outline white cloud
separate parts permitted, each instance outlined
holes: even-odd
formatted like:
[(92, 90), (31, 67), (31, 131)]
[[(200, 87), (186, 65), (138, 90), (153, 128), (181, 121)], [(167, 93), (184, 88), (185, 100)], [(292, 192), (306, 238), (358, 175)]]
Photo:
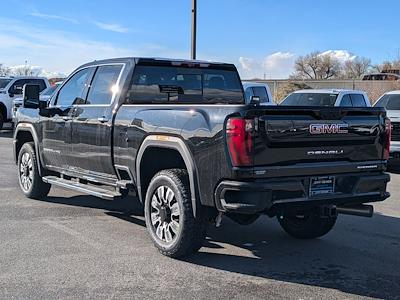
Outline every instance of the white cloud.
[(103, 41), (88, 39), (79, 35), (79, 33), (74, 34), (70, 32), (43, 28), (39, 26), (4, 18), (0, 18), (0, 40), (5, 42), (0, 43), (0, 62), (7, 66), (20, 65), (27, 60), (29, 64), (42, 66), (44, 74), (58, 74), (56, 73), (68, 74), (77, 67), (87, 62), (107, 58), (133, 56), (142, 56), (173, 57), (177, 58), (187, 57), (187, 53), (185, 53), (166, 48), (161, 45), (137, 43), (133, 46), (125, 42), (122, 46)]
[(273, 78), (274, 79), (287, 78), (293, 71), (293, 67), (295, 58), (295, 54), (288, 52), (277, 52), (272, 54), (271, 54), (262, 59), (258, 60), (251, 58), (239, 57), (239, 70), (241, 77), (245, 79), (258, 78), (263, 79), (264, 77), (267, 79)]
[(321, 55), (329, 55), (337, 59), (341, 62), (343, 63), (348, 60), (352, 60), (357, 57), (348, 51), (346, 50), (328, 50), (326, 51), (321, 53)]
[(251, 71), (254, 66), (254, 60), (250, 58), (240, 57), (239, 58), (239, 62), (244, 71)]
[(76, 24), (80, 24), (78, 23), (80, 22), (75, 19), (62, 16), (58, 15), (54, 15), (41, 13), (37, 11), (33, 11), (35, 12), (30, 13), (30, 15), (36, 17), (46, 19), (52, 19), (65, 21), (70, 22)]
[[(275, 52), (262, 59), (257, 59), (246, 57), (239, 57), (239, 62), (238, 69), (242, 78), (247, 79), (257, 78), (260, 79), (266, 78), (267, 79), (285, 79), (289, 77), (289, 75), (293, 73), (294, 69), (294, 63), (298, 55), (290, 52)], [(326, 50), (319, 55), (330, 55), (343, 63), (348, 60), (352, 60), (358, 57), (347, 50)]]
[(121, 33), (125, 33), (129, 31), (129, 28), (123, 26), (119, 24), (113, 23), (105, 23), (97, 21), (93, 21), (93, 25), (94, 24), (99, 28), (104, 30), (116, 32)]
[(264, 60), (263, 64), (265, 72), (272, 78), (287, 78), (293, 71), (293, 67), (295, 59), (295, 55), (293, 53), (285, 52), (277, 52), (267, 56)]

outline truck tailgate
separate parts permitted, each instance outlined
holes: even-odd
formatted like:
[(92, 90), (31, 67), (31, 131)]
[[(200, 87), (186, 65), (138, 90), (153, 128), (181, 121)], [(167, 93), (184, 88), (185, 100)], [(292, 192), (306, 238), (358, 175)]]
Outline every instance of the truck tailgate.
[(335, 161), (366, 161), (383, 159), (383, 155), (385, 135), (385, 111), (379, 108), (340, 108), (280, 107), (256, 109), (247, 110), (245, 118), (253, 117), (256, 123), (256, 130), (254, 138), (254, 166), (273, 165), (287, 165), (297, 163)]

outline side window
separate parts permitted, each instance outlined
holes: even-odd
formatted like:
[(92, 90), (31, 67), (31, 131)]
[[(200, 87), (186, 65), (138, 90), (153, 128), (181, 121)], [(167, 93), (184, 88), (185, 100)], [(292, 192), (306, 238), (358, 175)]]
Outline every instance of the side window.
[(252, 96), (253, 96), (252, 92), (253, 92), (251, 87), (249, 87), (245, 89), (245, 96), (247, 101), (250, 101)]
[(254, 86), (253, 89), (254, 96), (256, 96), (260, 97), (260, 103), (265, 103), (269, 102), (269, 100), (266, 88), (261, 86)]
[(42, 92), (45, 88), (46, 90), (46, 85), (43, 79), (30, 79), (29, 82), (31, 84), (35, 84), (39, 85), (39, 91)]
[(366, 107), (366, 103), (363, 95), (361, 94), (351, 94), (350, 96), (354, 107)]
[(92, 104), (96, 105), (103, 104), (110, 104), (112, 97), (114, 92), (116, 92), (114, 87), (117, 81), (122, 68), (122, 65), (110, 65), (108, 66), (102, 66), (98, 67), (93, 79), (86, 102), (86, 104)]
[(28, 80), (24, 79), (19, 79), (21, 80), (16, 80), (12, 85), (9, 90), (10, 95), (11, 94), (18, 95), (22, 94), (23, 86), (27, 83), (29, 83)]
[(70, 106), (74, 104), (81, 104), (85, 102), (85, 94), (89, 78), (93, 69), (91, 68), (87, 68), (82, 70), (81, 70), (74, 74), (66, 83), (60, 90), (57, 96), (56, 102), (55, 104), (59, 106)]
[(343, 96), (341, 101), (340, 106), (347, 107), (352, 107), (353, 105), (350, 97), (349, 94), (347, 94)]

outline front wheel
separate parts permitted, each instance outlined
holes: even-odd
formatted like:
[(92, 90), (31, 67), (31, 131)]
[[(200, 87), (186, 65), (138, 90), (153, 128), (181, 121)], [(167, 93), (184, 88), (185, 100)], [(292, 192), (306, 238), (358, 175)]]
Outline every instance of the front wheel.
[(19, 183), (20, 187), (23, 192), (28, 198), (37, 199), (47, 196), (50, 190), (51, 185), (43, 182), (41, 177), (39, 173), (39, 167), (37, 159), (33, 142), (29, 142), (24, 144), (21, 148), (18, 159)]
[(178, 169), (169, 169), (158, 172), (151, 181), (146, 194), (145, 205), (145, 218), (147, 227), (154, 244), (162, 254), (173, 258), (182, 257), (197, 251), (200, 249), (205, 238), (207, 223), (206, 219), (201, 217), (199, 212), (198, 216), (194, 218), (191, 198), (188, 175), (186, 170)]
[(325, 217), (313, 212), (308, 212), (297, 215), (291, 216), (278, 216), (278, 220), (283, 230), (291, 236), (298, 239), (312, 239), (320, 237), (328, 233), (334, 226), (336, 222), (337, 217)]

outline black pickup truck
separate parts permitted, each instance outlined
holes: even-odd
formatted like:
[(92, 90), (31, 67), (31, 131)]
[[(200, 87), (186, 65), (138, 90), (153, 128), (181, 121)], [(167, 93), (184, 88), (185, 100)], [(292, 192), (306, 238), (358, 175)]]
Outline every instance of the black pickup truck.
[(20, 187), (28, 198), (41, 198), (47, 195), (52, 184), (108, 199), (135, 194), (144, 205), (146, 224), (155, 246), (166, 256), (179, 257), (198, 250), (201, 246), (209, 223), (219, 224), (223, 214), (241, 224), (249, 224), (261, 215), (276, 216), (284, 230), (293, 237), (305, 239), (321, 237), (332, 229), (339, 213), (372, 217), (373, 208), (365, 203), (385, 200), (390, 195), (385, 189), (390, 178), (385, 172), (390, 144), (390, 123), (383, 108), (303, 107), (269, 107), (258, 105), (256, 97), (246, 106), (241, 81), (234, 65), (208, 62), (142, 58), (123, 58), (91, 62), (76, 69), (58, 89), (48, 103), (40, 101), (35, 86), (24, 86), (24, 107), (18, 111), (14, 142), (15, 159), (18, 166)]

